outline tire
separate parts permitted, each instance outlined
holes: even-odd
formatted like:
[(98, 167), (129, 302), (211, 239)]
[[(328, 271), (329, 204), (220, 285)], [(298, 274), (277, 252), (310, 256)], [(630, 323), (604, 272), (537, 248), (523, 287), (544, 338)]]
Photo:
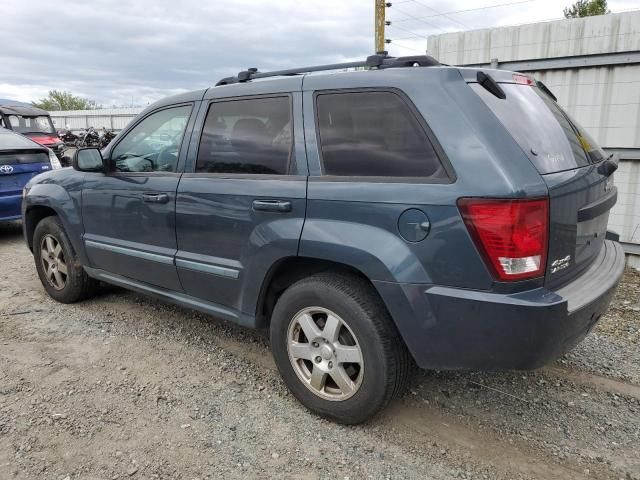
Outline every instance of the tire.
[(40, 221), (35, 228), (33, 240), (33, 250), (37, 273), (47, 293), (55, 300), (62, 303), (73, 303), (93, 296), (97, 290), (98, 282), (87, 275), (72, 247), (58, 217), (54, 216), (49, 216)]
[(270, 328), (271, 346), (277, 367), (288, 389), (308, 409), (321, 416), (343, 424), (356, 424), (366, 421), (388, 405), (392, 398), (402, 392), (408, 380), (413, 363), (408, 351), (382, 301), (369, 283), (355, 275), (335, 273), (322, 273), (301, 280), (289, 287), (278, 299), (272, 315)]

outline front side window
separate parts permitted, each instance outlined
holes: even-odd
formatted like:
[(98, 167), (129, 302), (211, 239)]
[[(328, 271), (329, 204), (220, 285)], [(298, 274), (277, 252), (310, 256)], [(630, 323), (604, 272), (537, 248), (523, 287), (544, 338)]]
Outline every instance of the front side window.
[(176, 172), (178, 156), (186, 125), (192, 109), (191, 105), (177, 107), (163, 109), (148, 116), (132, 129), (125, 136), (116, 146), (111, 153), (112, 170), (119, 172)]
[(318, 95), (316, 103), (324, 175), (349, 176), (396, 177), (448, 178), (426, 133), (408, 106), (399, 95), (392, 92), (373, 92), (362, 92), (327, 93)]
[(290, 98), (284, 97), (256, 98), (216, 102), (211, 105), (207, 114), (200, 142), (196, 167), (196, 172), (207, 173), (260, 174), (280, 175), (288, 173), (292, 155), (293, 137)]

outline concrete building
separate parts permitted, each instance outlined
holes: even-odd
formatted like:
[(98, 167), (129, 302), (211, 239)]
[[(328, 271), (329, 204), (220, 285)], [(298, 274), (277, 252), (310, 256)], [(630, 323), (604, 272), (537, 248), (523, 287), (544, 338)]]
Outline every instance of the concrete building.
[(435, 35), (428, 38), (427, 51), (443, 63), (464, 66), (484, 66), (530, 73), (547, 85), (564, 108), (591, 133), (606, 151), (620, 153), (621, 162), (614, 178), (619, 191), (618, 202), (611, 213), (609, 228), (619, 233), (626, 251), (631, 254), (630, 263), (640, 268), (640, 11), (592, 17)]

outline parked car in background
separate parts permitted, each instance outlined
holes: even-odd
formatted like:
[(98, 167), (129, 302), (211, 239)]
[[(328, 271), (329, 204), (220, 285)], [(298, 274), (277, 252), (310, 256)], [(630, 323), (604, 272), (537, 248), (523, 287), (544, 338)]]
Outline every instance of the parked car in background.
[(0, 222), (9, 221), (19, 219), (21, 214), (22, 190), (26, 183), (36, 175), (40, 173), (61, 167), (60, 163), (53, 151), (36, 143), (28, 138), (4, 128), (0, 128)]
[[(363, 62), (262, 73), (250, 70), (220, 81), (215, 87), (167, 98), (148, 107), (102, 152), (94, 147), (76, 150), (73, 168), (44, 174), (27, 183), (23, 205), (24, 233), (45, 291), (59, 302), (74, 302), (92, 295), (101, 280), (256, 328), (269, 328), (275, 362), (289, 390), (311, 411), (343, 423), (363, 422), (384, 407), (406, 384), (412, 364), (431, 369), (528, 369), (540, 367), (571, 349), (586, 336), (607, 309), (622, 275), (625, 259), (620, 244), (607, 239), (607, 219), (618, 195), (611, 176), (618, 166), (557, 103), (546, 89), (525, 75), (504, 71), (443, 66), (429, 56), (392, 58), (375, 55)], [(348, 67), (370, 67), (363, 71), (319, 73)]]
[(47, 111), (28, 105), (6, 104), (0, 106), (0, 126), (31, 138), (35, 142), (54, 151), (56, 155), (60, 158), (65, 147), (64, 143), (59, 137), (55, 129), (50, 116)]

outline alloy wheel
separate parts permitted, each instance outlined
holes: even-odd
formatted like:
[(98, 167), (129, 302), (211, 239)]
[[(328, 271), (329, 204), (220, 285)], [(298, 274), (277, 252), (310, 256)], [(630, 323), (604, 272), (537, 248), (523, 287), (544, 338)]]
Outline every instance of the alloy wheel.
[(364, 364), (362, 352), (357, 339), (345, 320), (330, 310), (320, 307), (310, 307), (302, 310), (295, 315), (289, 325), (287, 339), (287, 349), (290, 361), (296, 374), (306, 387), (321, 398), (332, 401), (342, 401), (354, 395), (361, 386), (364, 372)]
[(47, 234), (42, 238), (40, 255), (43, 269), (47, 282), (57, 290), (62, 290), (66, 286), (68, 271), (64, 255), (61, 244), (54, 236)]

